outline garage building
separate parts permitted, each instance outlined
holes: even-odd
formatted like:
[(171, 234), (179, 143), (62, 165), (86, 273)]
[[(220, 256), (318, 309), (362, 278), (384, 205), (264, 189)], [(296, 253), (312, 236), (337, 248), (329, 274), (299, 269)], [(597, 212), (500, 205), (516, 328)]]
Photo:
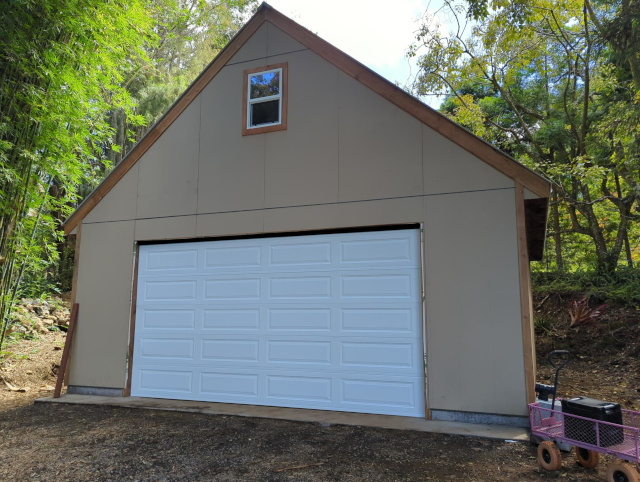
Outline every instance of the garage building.
[(64, 224), (65, 232), (77, 238), (73, 298), (79, 305), (79, 317), (70, 356), (69, 393), (190, 400), (521, 425), (526, 425), (526, 403), (534, 399), (534, 352), (529, 261), (542, 258), (550, 184), (546, 180), (436, 112), (264, 3), (253, 17), (159, 121)]

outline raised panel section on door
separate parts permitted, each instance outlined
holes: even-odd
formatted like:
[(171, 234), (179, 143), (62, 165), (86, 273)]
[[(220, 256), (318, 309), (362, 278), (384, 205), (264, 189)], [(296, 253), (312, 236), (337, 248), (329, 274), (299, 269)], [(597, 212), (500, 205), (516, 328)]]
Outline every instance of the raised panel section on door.
[(137, 317), (134, 344), (132, 394), (136, 396), (414, 416), (424, 417), (424, 381), (419, 240), (418, 230), (379, 231), (150, 245), (141, 245), (138, 275)]

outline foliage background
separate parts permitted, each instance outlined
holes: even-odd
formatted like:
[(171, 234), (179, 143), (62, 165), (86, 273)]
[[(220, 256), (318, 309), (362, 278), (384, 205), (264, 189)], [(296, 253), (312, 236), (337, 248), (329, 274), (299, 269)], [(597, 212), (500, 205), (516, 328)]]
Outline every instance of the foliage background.
[(637, 1), (545, 0), (470, 0), (446, 2), (441, 10), (456, 21), (449, 34), (443, 34), (436, 15), (426, 15), (408, 55), (417, 59), (419, 72), (410, 90), (416, 95), (437, 94), (446, 96), (441, 112), (550, 179), (553, 185), (547, 242), (544, 261), (533, 265), (535, 270), (560, 273), (590, 270), (611, 276), (623, 266), (631, 268), (640, 260), (639, 202), (640, 198), (639, 160), (640, 156), (640, 7)]
[(37, 297), (70, 289), (73, 258), (73, 248), (60, 232), (60, 225), (79, 203), (125, 155), (231, 38), (257, 6), (256, 0), (5, 0), (0, 8), (0, 348), (9, 322), (12, 303), (19, 296)]
[[(417, 59), (419, 71), (410, 89), (414, 95), (445, 95), (440, 111), (554, 182), (544, 262), (534, 264), (534, 285), (542, 289), (579, 289), (597, 297), (629, 304), (639, 303), (640, 279), (635, 267), (640, 260), (640, 5), (636, 0), (446, 0), (442, 9), (455, 21), (453, 30), (445, 35), (435, 16), (425, 14), (408, 55)], [(0, 296), (1, 344), (15, 297), (34, 297), (69, 290), (74, 249), (60, 232), (60, 224), (137, 142), (233, 36), (258, 6), (255, 0), (5, 0), (0, 9)]]

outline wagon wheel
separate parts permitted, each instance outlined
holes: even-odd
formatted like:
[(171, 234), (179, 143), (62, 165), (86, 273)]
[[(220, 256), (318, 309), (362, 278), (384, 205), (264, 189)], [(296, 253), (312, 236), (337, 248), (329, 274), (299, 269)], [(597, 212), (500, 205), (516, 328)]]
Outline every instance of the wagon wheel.
[(607, 482), (639, 482), (639, 476), (638, 472), (635, 467), (627, 463), (617, 463), (609, 466), (606, 474), (607, 478)]
[(576, 446), (574, 448), (576, 457), (579, 464), (586, 468), (592, 468), (596, 467), (599, 463), (600, 459), (600, 454), (595, 451), (582, 448)]
[[(548, 441), (543, 441), (538, 448), (538, 460), (541, 466), (546, 470), (551, 471), (558, 470), (562, 465), (562, 458), (560, 450), (554, 442)], [(633, 482), (638, 482), (634, 480)]]

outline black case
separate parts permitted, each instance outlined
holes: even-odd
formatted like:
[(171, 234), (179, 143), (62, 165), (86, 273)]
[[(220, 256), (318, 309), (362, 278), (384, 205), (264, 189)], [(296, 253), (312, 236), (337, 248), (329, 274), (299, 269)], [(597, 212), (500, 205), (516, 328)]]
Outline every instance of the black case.
[[(622, 425), (622, 412), (619, 404), (583, 397), (561, 400), (563, 413), (615, 424)], [(565, 437), (597, 446), (596, 422), (569, 417), (564, 417)], [(600, 425), (600, 447), (608, 447), (620, 444), (624, 441), (623, 428), (604, 425)]]

